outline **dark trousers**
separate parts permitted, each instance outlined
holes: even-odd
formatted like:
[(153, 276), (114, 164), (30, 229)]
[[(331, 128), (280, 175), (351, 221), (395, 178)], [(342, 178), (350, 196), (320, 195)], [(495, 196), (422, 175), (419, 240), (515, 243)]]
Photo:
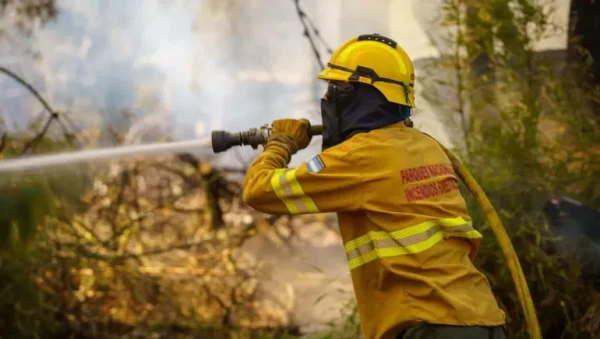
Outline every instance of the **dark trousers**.
[(408, 329), (398, 334), (397, 339), (506, 339), (506, 332), (504, 326), (485, 327), (475, 326), (461, 326), (439, 325), (429, 324), (423, 323)]

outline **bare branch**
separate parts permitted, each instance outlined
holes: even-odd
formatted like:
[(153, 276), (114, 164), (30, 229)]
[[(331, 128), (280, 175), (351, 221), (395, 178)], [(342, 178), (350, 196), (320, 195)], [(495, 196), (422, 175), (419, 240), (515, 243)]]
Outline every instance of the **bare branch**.
[[(76, 147), (75, 143), (74, 145), (74, 140), (79, 145), (81, 145), (81, 143), (78, 139), (76, 135), (69, 131), (69, 129), (66, 125), (63, 119), (62, 119), (57, 118), (57, 122), (58, 122), (60, 126), (66, 141), (72, 147)], [(61, 115), (61, 118), (65, 118), (65, 115)]]
[[(313, 32), (313, 35), (317, 37), (323, 46), (330, 55), (333, 53), (333, 50), (320, 33), (320, 31), (315, 24), (313, 20), (311, 20), (305, 13), (304, 15), (305, 19), (311, 27)], [(298, 3), (298, 1), (295, 2)]]
[(300, 0), (293, 0), (295, 4), (297, 14), (304, 29), (303, 35), (308, 38), (311, 47), (313, 51), (318, 63), (321, 68), (324, 68), (324, 65), (321, 59), (319, 50), (318, 49), (312, 37), (309, 32), (309, 28), (306, 22), (305, 23), (306, 13), (300, 8), (299, 1)]
[(3, 152), (6, 147), (8, 143), (7, 141), (8, 135), (8, 134), (9, 133), (5, 132), (0, 140), (0, 155)]
[(55, 120), (57, 120), (61, 126), (62, 132), (65, 139), (69, 145), (74, 146), (73, 141), (75, 139), (73, 134), (69, 131), (67, 127), (59, 118), (59, 113), (50, 106), (49, 104), (33, 86), (18, 75), (12, 71), (4, 67), (0, 66), (0, 72), (4, 73), (16, 81), (24, 87), (38, 100), (45, 110), (49, 112), (50, 116), (41, 131), (31, 140), (26, 144), (22, 152), (25, 153), (36, 146), (46, 134), (51, 124)]
[(56, 119), (57, 115), (52, 115), (46, 122), (42, 129), (37, 133), (35, 137), (26, 143), (23, 150), (22, 151), (22, 155), (31, 149), (32, 149), (40, 142), (47, 132), (53, 120)]
[(191, 209), (175, 207), (170, 207), (170, 209), (177, 213), (188, 214), (203, 213), (205, 209), (201, 208), (195, 208)]
[(81, 131), (81, 127), (80, 127), (70, 118), (68, 114), (67, 114), (63, 111), (61, 115), (61, 120), (67, 121), (65, 122), (69, 125), (70, 125), (69, 129), (78, 133), (82, 132)]
[(44, 108), (53, 115), (58, 115), (58, 113), (52, 109), (48, 103), (39, 93), (34, 87), (19, 76), (5, 67), (0, 66), (0, 72), (4, 73), (18, 82), (23, 86), (34, 96), (35, 96)]
[(187, 175), (184, 172), (166, 165), (159, 163), (154, 163), (150, 166), (155, 168), (175, 175), (181, 178), (187, 184), (191, 186), (196, 187), (200, 184), (199, 180), (195, 180), (194, 178)]
[(121, 175), (117, 196), (116, 200), (111, 206), (112, 209), (111, 224), (113, 234), (117, 234), (117, 220), (119, 215), (119, 211), (123, 201), (125, 195), (125, 191), (129, 183), (129, 174), (127, 171), (123, 171)]

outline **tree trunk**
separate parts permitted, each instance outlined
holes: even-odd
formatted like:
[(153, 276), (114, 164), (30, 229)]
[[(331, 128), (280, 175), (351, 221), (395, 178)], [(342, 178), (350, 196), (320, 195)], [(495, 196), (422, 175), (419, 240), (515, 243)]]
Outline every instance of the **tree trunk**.
[(201, 161), (189, 153), (178, 154), (179, 159), (191, 165), (198, 170), (203, 182), (203, 187), (205, 195), (206, 203), (207, 218), (213, 230), (221, 228), (225, 225), (223, 218), (223, 211), (219, 203), (223, 192), (229, 192), (227, 188), (227, 182), (221, 172), (213, 168), (210, 163)]
[[(583, 63), (587, 65), (589, 71), (579, 75), (579, 80), (585, 86), (589, 88), (594, 88), (600, 85), (600, 1), (596, 0), (572, 0), (570, 10), (569, 33), (567, 51), (569, 63), (575, 65)], [(600, 102), (592, 102), (592, 108), (598, 117), (600, 117)]]

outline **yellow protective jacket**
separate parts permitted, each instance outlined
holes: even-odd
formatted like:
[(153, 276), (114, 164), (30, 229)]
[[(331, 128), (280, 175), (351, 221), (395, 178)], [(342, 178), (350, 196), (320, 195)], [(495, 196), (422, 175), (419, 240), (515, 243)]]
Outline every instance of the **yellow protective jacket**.
[(437, 324), (493, 326), (505, 324), (505, 315), (498, 306), (486, 277), (475, 268), (472, 262), (476, 254), (481, 235), (472, 226), (465, 202), (457, 187), (458, 180), (447, 157), (436, 141), (416, 129), (407, 127), (401, 122), (371, 132), (358, 134), (338, 145), (326, 150), (311, 160), (294, 169), (287, 169), (288, 154), (280, 147), (268, 147), (249, 168), (244, 187), (244, 202), (257, 210), (272, 214), (292, 214), (330, 212), (338, 212), (339, 226), (350, 268), (365, 339), (392, 338), (401, 330), (421, 322)]

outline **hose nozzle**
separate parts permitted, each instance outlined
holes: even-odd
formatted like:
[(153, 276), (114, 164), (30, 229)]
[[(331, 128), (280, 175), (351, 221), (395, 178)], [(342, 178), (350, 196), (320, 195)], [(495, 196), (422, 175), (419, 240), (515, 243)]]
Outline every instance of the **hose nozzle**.
[[(264, 145), (268, 140), (271, 134), (271, 127), (267, 124), (266, 124), (258, 128), (252, 128), (246, 131), (236, 132), (229, 132), (220, 130), (218, 131), (213, 131), (211, 136), (213, 152), (218, 153), (224, 152), (234, 146), (244, 146), (248, 145), (255, 149), (260, 145)], [(321, 135), (323, 130), (322, 125), (310, 125), (308, 132), (310, 136)]]

